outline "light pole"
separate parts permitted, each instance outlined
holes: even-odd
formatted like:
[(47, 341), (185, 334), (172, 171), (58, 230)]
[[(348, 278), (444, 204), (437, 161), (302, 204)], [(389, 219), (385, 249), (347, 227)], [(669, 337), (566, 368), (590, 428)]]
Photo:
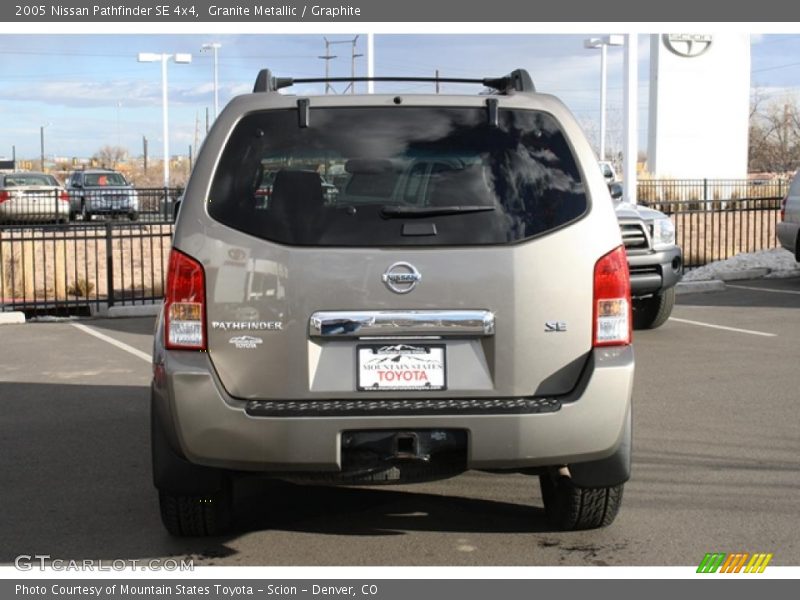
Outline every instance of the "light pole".
[(122, 101), (116, 101), (116, 122), (117, 144), (117, 148), (121, 148), (120, 124), (120, 110), (122, 105)]
[(607, 35), (597, 38), (589, 38), (584, 41), (584, 47), (588, 49), (600, 49), (601, 53), (601, 82), (600, 105), (600, 129), (599, 156), (600, 160), (605, 160), (606, 156), (605, 150), (606, 134), (606, 109), (607, 65), (607, 46), (620, 46), (624, 44), (624, 39), (622, 35)]
[(44, 132), (45, 128), (51, 125), (51, 122), (48, 122), (41, 126), (40, 127), (40, 169), (43, 173), (45, 169), (45, 151)]
[(191, 62), (191, 54), (182, 54), (138, 53), (138, 62), (161, 62), (162, 96), (162, 113), (163, 129), (162, 133), (163, 141), (164, 167), (164, 188), (169, 187), (169, 150), (168, 127), (168, 105), (167, 82), (167, 62), (172, 58), (176, 63), (185, 64)]
[(214, 42), (201, 45), (201, 52), (206, 51), (213, 50), (214, 81), (214, 117), (217, 118), (219, 106), (218, 91), (218, 51), (222, 44)]
[[(367, 36), (367, 75), (370, 79), (374, 77), (374, 33), (369, 33)], [(367, 90), (369, 94), (374, 94), (374, 81), (370, 80), (368, 83)]]

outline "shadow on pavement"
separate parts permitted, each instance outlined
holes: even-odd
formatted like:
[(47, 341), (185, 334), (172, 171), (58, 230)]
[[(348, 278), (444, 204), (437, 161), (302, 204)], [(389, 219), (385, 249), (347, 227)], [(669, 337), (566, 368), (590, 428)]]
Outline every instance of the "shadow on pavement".
[(155, 317), (148, 317), (104, 318), (89, 319), (81, 322), (100, 331), (106, 330), (106, 333), (116, 332), (147, 335), (150, 336), (154, 333), (155, 325)]
[[(384, 536), (402, 535), (411, 531), (477, 533), (508, 533), (515, 534), (552, 531), (545, 519), (544, 510), (539, 507), (490, 500), (449, 496), (444, 494), (420, 493), (407, 485), (358, 488), (300, 485), (260, 479), (238, 481), (236, 502), (240, 517), (237, 526), (242, 530), (268, 529), (329, 535)], [(531, 477), (531, 499), (538, 484), (536, 478)]]
[[(226, 538), (200, 539), (176, 539), (168, 535), (160, 524), (156, 494), (150, 479), (149, 419), (149, 390), (142, 386), (85, 385), (0, 382), (0, 471), (4, 476), (0, 494), (0, 564), (10, 564), (20, 554), (49, 554), (52, 558), (77, 559), (156, 558), (170, 556), (187, 556), (204, 558), (227, 557), (238, 553), (228, 544), (243, 532), (266, 529), (321, 534), (372, 536), (399, 535), (409, 531), (520, 532), (548, 531), (542, 509), (524, 505), (393, 489), (334, 488), (296, 485), (258, 479), (241, 480), (237, 486), (238, 532)], [(531, 499), (535, 498), (536, 479), (531, 478)]]

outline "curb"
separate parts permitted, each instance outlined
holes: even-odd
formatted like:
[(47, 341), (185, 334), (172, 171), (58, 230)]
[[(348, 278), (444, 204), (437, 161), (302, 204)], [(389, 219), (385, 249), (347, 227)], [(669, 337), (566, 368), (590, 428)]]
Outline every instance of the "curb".
[(722, 280), (714, 280), (683, 282), (678, 283), (676, 287), (676, 294), (680, 295), (694, 293), (705, 293), (723, 291), (727, 288)]
[(161, 303), (157, 304), (112, 307), (108, 308), (106, 316), (110, 318), (135, 317), (144, 317), (157, 316), (161, 309)]
[(24, 312), (15, 311), (10, 312), (0, 312), (0, 325), (13, 324), (22, 324), (26, 323), (26, 318)]
[(774, 279), (793, 278), (800, 277), (800, 269), (793, 270), (772, 271), (764, 277), (767, 279)]
[(90, 313), (92, 318), (114, 318), (147, 317), (156, 316), (159, 314), (162, 304), (160, 302), (156, 304), (134, 305), (109, 307), (105, 304), (98, 307), (90, 306)]
[(771, 269), (763, 267), (759, 268), (753, 268), (735, 272), (721, 273), (718, 275), (718, 279), (725, 281), (734, 281), (755, 279), (759, 279), (764, 277), (770, 273)]

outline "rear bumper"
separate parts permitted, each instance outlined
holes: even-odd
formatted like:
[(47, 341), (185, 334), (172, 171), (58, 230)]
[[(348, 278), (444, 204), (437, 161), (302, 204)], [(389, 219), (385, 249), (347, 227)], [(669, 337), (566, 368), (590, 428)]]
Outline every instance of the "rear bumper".
[(136, 207), (133, 203), (127, 202), (128, 203), (109, 204), (105, 205), (97, 203), (90, 203), (86, 206), (88, 211), (94, 214), (125, 214), (138, 211)]
[(478, 414), (350, 416), (307, 416), (253, 417), (246, 412), (247, 403), (228, 396), (216, 378), (207, 355), (200, 353), (165, 352), (159, 356), (156, 381), (153, 387), (155, 417), (160, 420), (174, 450), (194, 464), (237, 470), (269, 472), (336, 472), (341, 470), (341, 438), (344, 431), (387, 429), (407, 430), (440, 429), (461, 429), (467, 433), (467, 468), (512, 469), (593, 461), (611, 456), (622, 443), (630, 408), (635, 356), (631, 347), (595, 350), (576, 389), (569, 395), (559, 397), (560, 410), (535, 414)]
[(66, 218), (69, 214), (69, 204), (63, 201), (53, 202), (45, 202), (34, 205), (28, 203), (11, 200), (0, 204), (0, 220), (32, 222), (46, 222), (61, 218)]
[(683, 271), (683, 263), (681, 247), (674, 246), (666, 250), (649, 252), (641, 254), (628, 253), (628, 260), (631, 283), (631, 291), (633, 296), (646, 296), (675, 286), (680, 281)]

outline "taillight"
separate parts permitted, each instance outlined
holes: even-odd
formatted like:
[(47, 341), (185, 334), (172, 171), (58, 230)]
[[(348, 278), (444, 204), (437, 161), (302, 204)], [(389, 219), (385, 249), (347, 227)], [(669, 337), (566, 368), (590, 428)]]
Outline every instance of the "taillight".
[(65, 191), (61, 191), (58, 196), (60, 201), (67, 202), (69, 202), (69, 196), (67, 192)]
[(593, 338), (593, 347), (626, 345), (631, 343), (632, 314), (629, 270), (624, 246), (620, 246), (604, 256), (596, 263), (594, 271)]
[(169, 349), (181, 349), (206, 350), (205, 313), (205, 295), (204, 270), (200, 263), (179, 251), (173, 249), (170, 253), (165, 296), (165, 346)]
[(0, 191), (0, 203), (4, 202), (10, 199), (11, 196), (9, 192), (5, 191)]
[(781, 202), (780, 215), (780, 221), (784, 221), (785, 220), (785, 216), (786, 206), (788, 199), (788, 195), (783, 198)]

